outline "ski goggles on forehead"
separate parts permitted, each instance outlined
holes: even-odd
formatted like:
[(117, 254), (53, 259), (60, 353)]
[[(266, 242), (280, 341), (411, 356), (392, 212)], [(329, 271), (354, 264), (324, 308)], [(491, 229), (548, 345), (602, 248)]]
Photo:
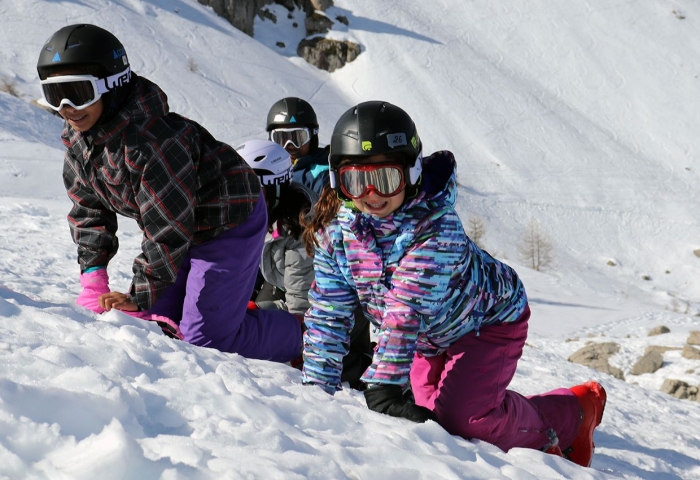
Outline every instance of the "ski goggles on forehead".
[(285, 148), (290, 142), (295, 148), (299, 148), (309, 142), (311, 139), (312, 134), (309, 128), (301, 128), (298, 127), (294, 128), (281, 128), (270, 130), (270, 140), (271, 140)]
[(351, 165), (341, 166), (338, 171), (341, 191), (350, 198), (354, 199), (358, 199), (366, 195), (372, 190), (378, 195), (382, 197), (391, 197), (401, 192), (405, 187), (403, 167), (397, 164), (367, 164), (363, 165)]
[(66, 104), (78, 110), (85, 109), (98, 101), (102, 95), (117, 87), (129, 82), (131, 75), (130, 69), (128, 68), (124, 71), (106, 78), (100, 78), (90, 75), (67, 75), (51, 77), (41, 81), (44, 104), (57, 112)]

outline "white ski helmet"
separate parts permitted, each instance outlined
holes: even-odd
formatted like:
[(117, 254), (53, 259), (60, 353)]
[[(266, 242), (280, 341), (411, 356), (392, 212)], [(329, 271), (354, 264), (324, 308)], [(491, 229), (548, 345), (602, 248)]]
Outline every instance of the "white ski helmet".
[(236, 148), (237, 151), (258, 176), (262, 185), (277, 185), (286, 184), (291, 181), (293, 165), (289, 154), (281, 145), (269, 140), (262, 140), (254, 139), (246, 142)]

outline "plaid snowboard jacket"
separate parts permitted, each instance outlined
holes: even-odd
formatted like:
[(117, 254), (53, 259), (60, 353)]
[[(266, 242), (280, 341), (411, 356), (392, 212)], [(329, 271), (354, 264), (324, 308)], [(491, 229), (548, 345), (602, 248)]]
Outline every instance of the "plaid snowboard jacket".
[(145, 310), (151, 307), (165, 288), (174, 282), (183, 259), (191, 244), (204, 242), (245, 221), (252, 210), (260, 194), (260, 185), (257, 177), (233, 148), (217, 140), (199, 124), (175, 113), (170, 113), (165, 93), (156, 85), (144, 78), (133, 75), (135, 85), (129, 98), (117, 114), (105, 122), (99, 122), (90, 132), (78, 133), (66, 122), (62, 136), (66, 151), (63, 173), (64, 183), (73, 206), (68, 216), (71, 233), (78, 248), (78, 259), (82, 271), (93, 266), (107, 265), (118, 249), (117, 228), (117, 214), (135, 219), (143, 233), (141, 245), (142, 253), (134, 260), (133, 269), (134, 275), (130, 291), (133, 301)]
[(455, 159), (450, 152), (442, 151), (425, 158), (420, 193), (390, 216), (380, 219), (343, 206), (331, 224), (317, 234), (318, 245), (314, 256), (315, 282), (309, 294), (311, 305), (305, 316), (307, 330), (304, 337), (304, 382), (318, 384), (330, 393), (339, 388), (343, 357), (347, 353), (354, 309), (359, 303), (379, 332), (373, 362), (361, 378), (368, 383), (407, 384), (415, 351), (427, 356), (438, 355), (464, 335), (484, 325), (516, 321), (528, 306), (525, 290), (515, 271), (475, 245), (468, 237), (454, 208), (456, 197)]

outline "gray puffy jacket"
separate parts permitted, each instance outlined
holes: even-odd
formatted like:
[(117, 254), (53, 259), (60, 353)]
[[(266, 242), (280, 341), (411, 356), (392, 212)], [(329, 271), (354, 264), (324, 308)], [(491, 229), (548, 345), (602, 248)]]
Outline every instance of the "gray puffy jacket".
[(314, 279), (313, 258), (307, 256), (301, 239), (295, 239), (284, 233), (274, 238), (268, 233), (263, 251), (260, 269), (267, 282), (285, 292), (285, 300), (267, 301), (258, 302), (259, 308), (266, 309), (279, 309), (286, 310), (294, 314), (303, 315), (309, 307), (308, 292)]

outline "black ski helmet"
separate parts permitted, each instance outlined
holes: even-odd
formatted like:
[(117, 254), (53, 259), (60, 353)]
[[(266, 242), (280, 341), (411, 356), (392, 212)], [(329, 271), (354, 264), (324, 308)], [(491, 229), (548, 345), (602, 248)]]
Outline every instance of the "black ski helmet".
[(124, 71), (129, 65), (128, 57), (122, 44), (113, 34), (97, 26), (88, 24), (74, 24), (62, 28), (53, 34), (46, 42), (41, 51), (37, 65), (37, 69), (40, 79), (44, 80), (50, 75), (58, 70), (80, 66), (95, 66), (99, 71), (93, 73), (101, 77), (107, 77)]
[(135, 75), (130, 70), (130, 65), (125, 49), (120, 41), (109, 31), (91, 24), (75, 24), (61, 28), (46, 41), (41, 51), (37, 65), (37, 69), (40, 79), (44, 80), (54, 73), (77, 68), (83, 73), (88, 73), (100, 78), (105, 78), (124, 73), (109, 92), (102, 95), (104, 110), (100, 118), (100, 122), (106, 121), (115, 115), (127, 100), (133, 88)]
[(318, 124), (316, 113), (310, 104), (305, 100), (295, 97), (287, 97), (276, 102), (270, 109), (268, 113), (266, 131), (270, 131), (277, 128), (292, 128), (298, 126), (309, 127), (313, 130), (312, 134), (317, 134)]
[(422, 168), (422, 144), (414, 123), (410, 116), (402, 109), (390, 103), (381, 101), (370, 101), (361, 103), (345, 112), (336, 123), (331, 139), (329, 161), (331, 186), (341, 198), (346, 198), (341, 190), (338, 170), (341, 161), (349, 157), (359, 158), (383, 154), (404, 153), (408, 161), (404, 171), (405, 181), (409, 187), (414, 187), (418, 184)]

